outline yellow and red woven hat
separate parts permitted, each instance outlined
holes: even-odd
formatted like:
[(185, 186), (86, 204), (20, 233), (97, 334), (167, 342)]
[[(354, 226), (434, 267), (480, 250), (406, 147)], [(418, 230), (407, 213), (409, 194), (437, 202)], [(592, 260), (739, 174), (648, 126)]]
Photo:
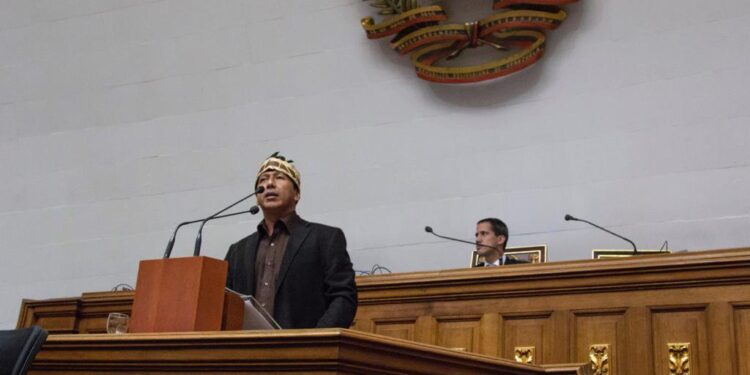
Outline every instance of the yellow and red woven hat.
[(301, 176), (299, 172), (293, 164), (293, 160), (288, 160), (277, 152), (276, 152), (270, 156), (262, 163), (256, 176), (255, 187), (257, 188), (259, 178), (264, 173), (270, 170), (278, 171), (284, 174), (292, 180), (298, 190), (301, 190)]

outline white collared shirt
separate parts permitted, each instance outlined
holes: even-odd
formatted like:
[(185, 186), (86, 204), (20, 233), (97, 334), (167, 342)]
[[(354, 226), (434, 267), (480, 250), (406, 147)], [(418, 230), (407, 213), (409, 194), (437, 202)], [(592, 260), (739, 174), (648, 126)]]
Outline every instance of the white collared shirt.
[(485, 261), (484, 267), (490, 267), (503, 265), (505, 261), (505, 254), (503, 254), (503, 256), (499, 258), (494, 262), (490, 263)]

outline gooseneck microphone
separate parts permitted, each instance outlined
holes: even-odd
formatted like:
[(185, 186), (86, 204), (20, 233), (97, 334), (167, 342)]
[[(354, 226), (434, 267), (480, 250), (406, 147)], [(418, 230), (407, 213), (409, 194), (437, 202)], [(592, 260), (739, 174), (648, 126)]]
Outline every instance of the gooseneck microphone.
[(254, 205), (249, 210), (228, 214), (210, 217), (202, 220), (195, 243), (193, 256), (199, 256), (201, 247), (202, 239), (202, 231), (205, 224), (209, 221), (222, 218), (243, 214), (248, 213), (252, 215), (258, 214), (259, 210), (258, 206)]
[[(177, 232), (180, 227), (185, 225), (190, 224), (201, 222), (205, 222), (207, 219), (200, 219), (184, 222), (179, 224), (175, 230), (168, 244), (167, 249), (164, 255), (164, 258), (169, 258), (175, 241), (175, 236)], [(208, 220), (217, 219), (239, 215), (249, 213), (253, 215), (257, 214), (259, 210), (257, 206), (252, 206), (249, 210), (222, 215), (216, 216)]]
[(435, 236), (440, 238), (463, 243), (479, 246), (491, 248), (497, 250), (503, 250), (500, 248), (495, 246), (487, 245), (479, 243), (450, 237), (444, 236), (438, 234), (433, 231), (432, 227), (428, 226), (425, 227), (425, 232), (429, 233)]
[(265, 190), (266, 189), (262, 186), (258, 186), (254, 192), (233, 203), (232, 204), (217, 212), (205, 219), (203, 220), (209, 220), (216, 217), (231, 208), (248, 199), (253, 196), (257, 195), (258, 194), (262, 194)]
[(633, 246), (634, 255), (638, 255), (637, 247), (634, 242), (627, 238), (611, 231), (598, 225), (586, 220), (577, 218), (571, 215), (567, 214), (564, 216), (565, 221), (577, 221), (586, 223), (592, 226), (608, 233), (628, 242)]
[(170, 257), (175, 241), (177, 232), (182, 226), (199, 222), (200, 222), (204, 219), (199, 219), (201, 220), (195, 220), (183, 222), (178, 225), (175, 229), (167, 245), (163, 258), (166, 259)]
[(225, 208), (212, 215), (207, 218), (202, 219), (183, 222), (178, 225), (175, 229), (168, 243), (164, 254), (164, 258), (169, 258), (171, 254), (174, 244), (178, 230), (184, 225), (196, 223), (215, 218), (222, 213), (231, 208), (255, 195), (263, 193), (265, 189), (263, 186), (258, 186), (254, 192), (237, 201)]
[[(199, 256), (200, 252), (201, 245), (202, 239), (202, 231), (205, 223), (216, 218), (221, 214), (231, 208), (255, 195), (263, 193), (265, 190), (264, 186), (258, 186), (254, 192), (237, 201), (221, 210), (206, 218), (202, 222), (197, 235), (194, 247), (194, 256)], [(244, 212), (250, 213), (254, 215), (258, 212), (257, 206), (253, 206), (249, 210)]]

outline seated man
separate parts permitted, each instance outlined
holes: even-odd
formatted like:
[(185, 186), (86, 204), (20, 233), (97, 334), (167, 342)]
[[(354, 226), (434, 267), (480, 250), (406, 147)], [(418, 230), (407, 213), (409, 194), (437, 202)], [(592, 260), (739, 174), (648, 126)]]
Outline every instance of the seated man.
[(346, 247), (346, 241), (342, 229), (305, 221), (296, 214), (296, 207), (300, 197), (301, 176), (291, 161), (276, 153), (262, 163), (256, 178), (255, 187), (264, 186), (264, 192), (257, 195), (257, 202), (263, 212), (264, 218), (257, 226), (256, 232), (231, 246), (226, 256), (229, 266), (227, 287), (240, 293), (253, 295), (283, 328), (302, 328), (349, 327), (355, 315), (357, 307), (357, 293), (353, 268)]
[(484, 258), (484, 262), (480, 262), (474, 267), (484, 267), (499, 266), (507, 264), (527, 263), (525, 262), (505, 255), (504, 253), (508, 238), (509, 233), (507, 225), (501, 220), (496, 218), (488, 218), (478, 221), (475, 235), (476, 243), (476, 251), (480, 257)]

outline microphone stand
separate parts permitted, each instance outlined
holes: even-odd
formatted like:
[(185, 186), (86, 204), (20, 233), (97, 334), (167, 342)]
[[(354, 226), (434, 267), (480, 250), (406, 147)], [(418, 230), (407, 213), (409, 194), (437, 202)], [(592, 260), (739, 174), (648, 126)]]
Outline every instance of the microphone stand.
[(197, 236), (194, 248), (194, 252), (193, 256), (199, 256), (201, 247), (202, 239), (202, 231), (205, 224), (209, 221), (213, 220), (237, 215), (242, 214), (249, 213), (253, 215), (258, 214), (259, 210), (258, 206), (252, 206), (249, 210), (228, 214), (217, 216), (213, 216), (207, 219), (203, 219)]
[[(165, 259), (170, 257), (172, 249), (174, 244), (175, 238), (177, 231), (181, 226), (201, 222), (205, 222), (207, 219), (200, 219), (198, 220), (188, 221), (179, 224), (175, 230), (168, 244), (168, 246), (164, 256)], [(257, 206), (253, 206), (250, 210), (232, 213), (213, 217), (213, 219), (217, 219), (222, 218), (234, 216), (242, 214), (250, 213), (254, 215), (258, 212), (257, 210)], [(195, 253), (194, 256), (198, 256)], [(254, 207), (256, 210), (253, 210)]]
[(425, 228), (425, 232), (430, 233), (435, 236), (444, 239), (460, 242), (477, 246), (479, 246), (491, 248), (500, 251), (503, 250), (495, 246), (487, 245), (475, 242), (468, 241), (460, 239), (444, 236), (438, 234), (434, 232), (432, 228), (430, 226), (426, 226)]
[(265, 189), (263, 186), (258, 186), (254, 192), (246, 196), (223, 209), (207, 218), (203, 219), (184, 222), (179, 224), (175, 229), (172, 236), (168, 242), (163, 258), (169, 258), (171, 254), (174, 244), (178, 230), (183, 226), (189, 224), (200, 222), (205, 220), (209, 220), (216, 217), (227, 210), (248, 199), (254, 195), (263, 193)]
[(634, 255), (639, 255), (637, 248), (634, 242), (620, 235), (598, 225), (586, 220), (577, 218), (570, 215), (566, 214), (564, 218), (567, 221), (577, 221), (586, 223), (597, 228), (617, 237), (628, 242), (632, 245), (633, 249)]

